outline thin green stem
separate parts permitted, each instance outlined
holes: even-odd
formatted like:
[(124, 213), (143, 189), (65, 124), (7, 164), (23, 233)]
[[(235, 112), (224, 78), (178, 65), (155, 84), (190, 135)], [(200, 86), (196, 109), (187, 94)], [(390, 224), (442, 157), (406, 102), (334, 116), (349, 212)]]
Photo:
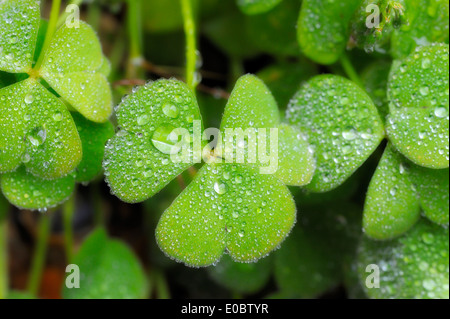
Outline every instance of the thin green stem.
[(362, 88), (364, 88), (364, 85), (358, 74), (354, 68), (351, 62), (346, 54), (342, 54), (340, 61), (343, 68), (349, 78), (358, 85)]
[[(57, 22), (57, 27), (58, 27), (62, 26), (65, 22), (67, 18), (71, 13), (66, 11), (64, 11), (64, 12), (59, 18)], [(83, 0), (71, 0), (68, 5), (73, 5), (80, 6)]]
[(184, 23), (184, 29), (186, 37), (186, 81), (189, 87), (194, 90), (197, 85), (196, 74), (197, 53), (196, 42), (196, 28), (193, 14), (192, 5), (192, 0), (181, 0), (182, 11)]
[(128, 0), (127, 20), (127, 24), (130, 40), (130, 59), (142, 58), (142, 22), (141, 15), (142, 5), (141, 0)]
[(128, 0), (127, 21), (127, 27), (129, 40), (130, 50), (127, 73), (128, 78), (137, 78), (137, 72), (136, 67), (140, 65), (143, 59), (142, 48), (142, 20), (141, 16), (142, 4), (141, 0)]
[(33, 69), (35, 70), (39, 70), (41, 66), (45, 56), (45, 54), (47, 50), (50, 45), (52, 38), (56, 30), (57, 23), (58, 21), (61, 4), (61, 0), (53, 0), (52, 5), (49, 22), (48, 25), (47, 29), (43, 46), (39, 56), (38, 60)]
[(76, 197), (75, 192), (63, 206), (62, 205), (64, 236), (64, 240), (66, 255), (67, 262), (70, 264), (73, 259), (73, 249), (74, 245), (73, 232), (72, 223), (75, 210), (75, 201)]
[(38, 294), (41, 282), (46, 257), (48, 240), (50, 235), (51, 218), (51, 213), (47, 212), (41, 216), (38, 233), (37, 241), (33, 258), (27, 290), (29, 293), (35, 296)]
[(8, 213), (7, 215), (8, 209), (3, 212), (0, 211), (0, 300), (5, 299), (8, 293), (8, 259), (7, 232), (7, 221)]

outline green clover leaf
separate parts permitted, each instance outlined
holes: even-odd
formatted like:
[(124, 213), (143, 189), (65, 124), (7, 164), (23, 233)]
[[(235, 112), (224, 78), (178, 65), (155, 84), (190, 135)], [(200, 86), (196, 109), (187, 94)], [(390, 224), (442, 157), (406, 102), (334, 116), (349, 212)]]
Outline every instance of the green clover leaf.
[(240, 10), (244, 13), (248, 15), (256, 15), (267, 12), (271, 10), (279, 4), (282, 0), (237, 0), (237, 4)]
[[(0, 120), (0, 173), (12, 172), (23, 164), (28, 172), (41, 179), (57, 179), (65, 177), (77, 167), (81, 160), (82, 153), (81, 142), (71, 116), (66, 107), (59, 98), (50, 92), (58, 92), (63, 99), (89, 119), (98, 122), (106, 122), (112, 111), (111, 104), (111, 92), (105, 77), (101, 72), (106, 74), (108, 70), (107, 60), (102, 55), (98, 38), (90, 27), (81, 21), (80, 28), (69, 28), (64, 25), (55, 33), (49, 48), (41, 48), (43, 40), (42, 36), (47, 23), (42, 23), (42, 31), (38, 33), (41, 24), (39, 2), (34, 0), (12, 0), (0, 2), (0, 15), (2, 19), (0, 38), (0, 70), (17, 74), (15, 82), (0, 90), (0, 109), (2, 116)], [(43, 56), (42, 64), (32, 65), (37, 51)], [(41, 82), (41, 78), (51, 85), (48, 91)]]
[(251, 127), (258, 128), (270, 128), (277, 127), (280, 122), (280, 117), (277, 104), (273, 96), (264, 83), (256, 77), (251, 75), (247, 75), (240, 78), (237, 82), (228, 101), (222, 120), (221, 129), (223, 131), (227, 128), (241, 128), (244, 130)]
[(305, 187), (313, 192), (324, 192), (332, 190), (342, 184), (360, 167), (379, 145), (384, 136), (384, 131), (382, 121), (372, 101), (364, 91), (351, 81), (335, 75), (322, 75), (313, 78), (304, 85), (293, 98), (289, 104), (286, 117), (291, 125), (295, 126), (308, 136), (308, 140), (315, 149), (315, 155), (317, 163), (317, 168), (311, 183)]
[(430, 168), (440, 169), (449, 167), (449, 82), (448, 78), (449, 60), (449, 46), (445, 44), (433, 44), (435, 45), (420, 47), (405, 59), (393, 65), (388, 85), (388, 97), (390, 101), (390, 114), (388, 120), (387, 131), (389, 138), (395, 147), (404, 155), (416, 164)]
[(94, 231), (85, 241), (73, 261), (80, 269), (80, 287), (77, 289), (70, 289), (65, 285), (63, 289), (63, 295), (65, 299), (134, 299), (146, 297), (147, 287), (146, 276), (139, 262), (136, 257), (130, 249), (120, 241), (113, 240), (108, 238), (105, 230), (100, 228)]
[[(359, 254), (359, 270), (360, 279), (367, 295), (372, 298), (426, 299), (444, 298), (449, 299), (449, 230), (422, 219), (417, 225), (402, 237), (394, 240), (382, 242), (370, 240), (367, 236), (362, 241)], [(379, 266), (379, 273), (380, 277), (379, 288), (369, 289), (366, 283), (373, 283), (370, 277), (371, 273), (368, 269), (369, 264)]]
[(120, 131), (107, 144), (104, 164), (106, 180), (114, 194), (124, 201), (132, 203), (141, 202), (151, 197), (162, 189), (173, 179), (195, 163), (174, 163), (171, 159), (171, 154), (176, 148), (178, 140), (174, 140), (171, 133), (176, 128), (184, 128), (193, 133), (193, 123), (201, 119), (195, 96), (191, 92), (184, 83), (172, 80), (161, 80), (149, 84), (139, 89), (132, 95), (125, 99), (117, 109), (117, 115)]
[(391, 40), (391, 53), (394, 58), (399, 59), (404, 58), (413, 53), (416, 47), (438, 42), (445, 43), (449, 43), (449, 2), (445, 0), (404, 0), (406, 9), (405, 14), (408, 24), (403, 24), (399, 29), (394, 31)]
[(43, 78), (49, 83), (51, 87), (74, 107), (78, 111), (89, 120), (102, 123), (107, 121), (112, 111), (112, 97), (108, 83), (104, 74), (98, 71), (105, 71), (105, 60), (103, 56), (99, 40), (93, 29), (88, 25), (80, 20), (80, 28), (70, 28), (64, 25), (56, 32), (50, 45), (45, 55), (45, 59), (42, 65), (40, 72)]
[(104, 147), (106, 142), (114, 133), (113, 127), (110, 122), (99, 124), (90, 122), (78, 113), (71, 113), (74, 120), (81, 139), (83, 150), (83, 156), (81, 162), (73, 172), (64, 177), (50, 180), (43, 179), (35, 176), (27, 172), (26, 167), (23, 165), (13, 172), (10, 172), (0, 176), (0, 185), (5, 196), (13, 205), (22, 209), (38, 210), (43, 211), (59, 205), (68, 199), (74, 190), (76, 182), (83, 183), (87, 183), (99, 175), (102, 169), (102, 163), (104, 155)]
[(364, 228), (368, 237), (379, 240), (386, 240), (400, 236), (414, 226), (420, 217), (421, 209), (426, 217), (435, 223), (446, 226), (449, 222), (449, 210), (448, 206), (449, 198), (448, 190), (449, 184), (448, 169), (438, 170), (430, 169), (415, 165), (401, 155), (389, 143), (369, 186), (364, 209)]
[(74, 170), (82, 159), (81, 144), (75, 125), (71, 116), (65, 105), (38, 82), (32, 79), (28, 79), (0, 90), (0, 108), (2, 115), (0, 122), (0, 173), (14, 171), (23, 163), (29, 172), (42, 178), (51, 179), (62, 177)]
[(46, 180), (37, 177), (27, 172), (23, 166), (14, 172), (8, 173), (1, 176), (0, 183), (2, 192), (9, 202), (20, 209), (45, 210), (48, 208), (54, 207), (67, 200), (73, 192), (75, 184), (75, 174), (70, 174), (65, 177), (53, 180)]
[[(226, 250), (234, 261), (253, 262), (263, 257), (276, 248), (289, 232), (295, 221), (295, 207), (291, 194), (282, 182), (303, 185), (310, 181), (314, 172), (314, 160), (307, 144), (298, 130), (280, 122), (278, 109), (275, 100), (263, 82), (254, 76), (248, 75), (239, 79), (228, 102), (221, 125), (222, 132), (228, 129), (242, 129), (270, 128), (279, 129), (279, 148), (281, 155), (277, 164), (280, 169), (276, 174), (261, 175), (259, 170), (263, 163), (234, 164), (229, 162), (230, 154), (217, 146), (215, 150), (193, 181), (164, 213), (157, 226), (156, 235), (159, 246), (169, 256), (190, 266), (206, 266), (216, 263)], [(106, 178), (112, 192), (125, 201), (134, 203), (142, 201), (154, 195), (178, 175), (195, 163), (192, 156), (189, 163), (176, 163), (171, 159), (172, 152), (179, 153), (183, 149), (173, 135), (174, 129), (183, 128), (192, 134), (197, 130), (201, 130), (202, 124), (195, 126), (194, 120), (201, 120), (196, 98), (184, 83), (174, 80), (160, 80), (135, 90), (133, 94), (123, 100), (117, 111), (120, 132), (108, 142), (104, 164)], [(220, 157), (228, 162), (220, 164)], [(189, 143), (193, 144), (193, 139), (189, 137)]]
[(412, 174), (412, 179), (417, 190), (417, 194), (419, 198), (421, 207), (426, 217), (433, 222), (447, 227), (449, 223), (449, 169), (436, 170), (424, 168), (413, 164), (411, 168)]
[(344, 1), (326, 0), (304, 0), (301, 7), (297, 30), (298, 40), (303, 53), (309, 58), (321, 64), (333, 64), (340, 58), (346, 47), (350, 34), (350, 29), (349, 25), (354, 13), (360, 4), (361, 0), (348, 0)]
[(166, 211), (160, 219), (156, 232), (157, 241), (161, 249), (176, 260), (192, 266), (208, 266), (217, 262), (225, 251), (237, 262), (253, 262), (265, 256), (275, 249), (289, 232), (295, 222), (295, 205), (291, 195), (286, 187), (277, 179), (271, 175), (262, 175), (256, 170), (241, 164), (219, 164), (217, 165), (207, 165), (201, 170), (196, 178)]
[(420, 217), (420, 204), (415, 191), (409, 167), (401, 155), (394, 150), (391, 145), (388, 145), (372, 179), (367, 194), (364, 211), (364, 228), (368, 236), (375, 239), (390, 239), (398, 236), (404, 233), (412, 227), (417, 222)]
[(32, 69), (33, 58), (38, 31), (40, 23), (40, 14), (39, 1), (33, 0), (11, 0), (0, 2), (0, 15), (2, 23), (0, 25), (0, 70), (12, 73), (27, 73)]
[(291, 126), (285, 124), (281, 124), (279, 112), (276, 101), (268, 88), (261, 80), (251, 75), (247, 75), (240, 78), (237, 82), (228, 102), (222, 119), (221, 128), (222, 132), (229, 128), (234, 128), (243, 130), (261, 128), (278, 128), (278, 137), (279, 141), (278, 150), (278, 169), (275, 175), (287, 185), (294, 186), (302, 186), (311, 182), (315, 169), (315, 162), (308, 143), (305, 139), (301, 131)]

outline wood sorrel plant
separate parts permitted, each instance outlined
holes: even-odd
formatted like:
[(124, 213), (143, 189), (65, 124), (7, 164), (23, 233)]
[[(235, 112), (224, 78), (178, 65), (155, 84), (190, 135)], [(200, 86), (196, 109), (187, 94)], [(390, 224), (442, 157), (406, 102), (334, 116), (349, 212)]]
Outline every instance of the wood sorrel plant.
[[(449, 151), (448, 2), (441, 0), (238, 0), (234, 1), (182, 0), (114, 1), (115, 8), (126, 7), (127, 26), (117, 37), (128, 36), (130, 54), (124, 71), (120, 55), (126, 55), (121, 41), (112, 47), (111, 60), (118, 97), (128, 92), (123, 86), (139, 84), (116, 108), (117, 132), (108, 121), (111, 111), (111, 93), (106, 79), (111, 67), (102, 52), (95, 31), (82, 21), (79, 29), (57, 24), (60, 0), (54, 0), (49, 21), (40, 20), (38, 1), (25, 0), (0, 1), (0, 185), (7, 200), (19, 208), (44, 209), (58, 205), (71, 195), (76, 182), (88, 183), (103, 169), (112, 194), (127, 203), (141, 203), (152, 212), (149, 223), (156, 232), (156, 243), (169, 258), (193, 267), (212, 266), (206, 272), (214, 281), (235, 294), (255, 294), (266, 286), (272, 274), (278, 290), (271, 298), (314, 298), (343, 283), (350, 297), (395, 298), (448, 298)], [(98, 227), (85, 241), (79, 253), (72, 256), (70, 240), (66, 241), (68, 259), (82, 268), (82, 290), (63, 289), (64, 298), (141, 298), (148, 294), (145, 275), (133, 254), (120, 242), (108, 238), (104, 227)], [(258, 129), (278, 130), (276, 172), (262, 175), (263, 161), (236, 163), (236, 152), (242, 151), (247, 159), (251, 154), (250, 136), (225, 149), (194, 138), (212, 121), (227, 142), (227, 129), (251, 132)], [(197, 43), (200, 32), (206, 49), (211, 43), (229, 58), (228, 82), (235, 88), (209, 88), (209, 77), (220, 80), (222, 75), (203, 70)], [(183, 28), (186, 38), (186, 69), (160, 67), (152, 60), (174, 61), (181, 50), (179, 33)], [(161, 296), (168, 296), (161, 274), (165, 262), (152, 261), (150, 279)], [(247, 59), (267, 57), (268, 67), (253, 75), (246, 75)], [(40, 224), (37, 251), (44, 250), (50, 224), (47, 213)], [(87, 5), (90, 18), (97, 25), (100, 6), (114, 12), (109, 0)], [(6, 201), (0, 195), (0, 250), (4, 241)], [(36, 295), (40, 271), (32, 271), (29, 292)], [(173, 155), (183, 152), (185, 146), (194, 148), (185, 161), (173, 161)], [(0, 296), (7, 290), (2, 274), (5, 263), (0, 251)], [(222, 118), (218, 100), (202, 93), (227, 98)], [(38, 253), (32, 269), (42, 268), (42, 254)], [(63, 209), (73, 213), (73, 196)], [(377, 280), (371, 281), (370, 271), (379, 269)], [(206, 64), (218, 58), (205, 52)], [(177, 130), (188, 132), (180, 141)], [(70, 239), (70, 227), (65, 227), (66, 236)], [(65, 225), (72, 215), (64, 214)], [(152, 75), (170, 78), (156, 80)], [(156, 81), (142, 81), (147, 76)]]
[(54, 1), (49, 22), (40, 19), (39, 2), (34, 0), (14, 0), (0, 2), (0, 14), (2, 21), (0, 28), (0, 71), (17, 74), (12, 77), (2, 73), (2, 77), (10, 79), (0, 91), (0, 167), (2, 191), (11, 203), (19, 207), (29, 209), (44, 209), (58, 205), (70, 196), (74, 188), (75, 182), (88, 182), (100, 173), (103, 154), (102, 148), (105, 142), (112, 134), (112, 127), (108, 120), (112, 111), (112, 96), (106, 77), (109, 72), (108, 61), (104, 58), (98, 38), (90, 26), (81, 21), (78, 27), (57, 26), (61, 1)]
[[(254, 165), (226, 163), (218, 164), (213, 159), (202, 168), (195, 179), (164, 214), (159, 223), (156, 235), (159, 246), (170, 256), (191, 266), (207, 266), (217, 262), (225, 250), (237, 261), (246, 262), (254, 261), (266, 255), (281, 243), (294, 224), (296, 210), (292, 197), (283, 182), (300, 186), (310, 182), (315, 165), (307, 144), (295, 129), (283, 125), (280, 130), (279, 139), (280, 153), (277, 176), (261, 175)], [(173, 179), (195, 163), (194, 155), (191, 163), (174, 163), (167, 149), (176, 143), (169, 138), (174, 128), (183, 128), (193, 133), (193, 121), (201, 119), (195, 96), (184, 83), (173, 80), (163, 80), (147, 84), (127, 97), (116, 110), (121, 131), (107, 145), (104, 166), (107, 179), (113, 193), (127, 202), (140, 202), (154, 195)], [(237, 83), (227, 105), (221, 126), (222, 132), (227, 128), (271, 128), (280, 126), (278, 107), (271, 94), (263, 83), (254, 76), (244, 76)]]

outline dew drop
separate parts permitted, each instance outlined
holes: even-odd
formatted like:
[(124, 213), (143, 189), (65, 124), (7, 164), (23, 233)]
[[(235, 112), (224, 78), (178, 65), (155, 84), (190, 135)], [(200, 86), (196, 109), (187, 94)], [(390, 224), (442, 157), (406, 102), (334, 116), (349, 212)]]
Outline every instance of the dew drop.
[(144, 171), (142, 175), (143, 175), (144, 178), (150, 178), (152, 175), (152, 170), (149, 169), (149, 170)]
[(52, 116), (54, 120), (54, 121), (58, 122), (62, 120), (62, 114), (61, 112), (57, 112)]
[(343, 138), (346, 140), (354, 140), (357, 136), (357, 132), (353, 129), (349, 129), (351, 130), (344, 131), (342, 134)]
[(352, 147), (347, 145), (346, 147), (345, 145), (342, 149), (342, 153), (345, 155), (347, 155), (351, 153), (352, 151)]
[(214, 186), (214, 190), (217, 194), (222, 195), (226, 193), (227, 191), (227, 185), (225, 183), (221, 182), (215, 182)]
[(182, 148), (176, 144), (178, 144), (178, 135), (173, 133), (176, 128), (169, 124), (164, 124), (159, 127), (154, 132), (151, 140), (156, 149), (157, 149), (164, 154), (177, 154)]
[(404, 174), (406, 173), (406, 169), (403, 163), (401, 165), (400, 163), (399, 172), (399, 173), (403, 175)]
[(136, 163), (136, 167), (140, 168), (141, 167), (145, 164), (144, 163), (142, 160), (137, 160)]
[(36, 127), (38, 128), (35, 128), (29, 133), (27, 137), (31, 144), (35, 146), (39, 146), (43, 144), (45, 142), (46, 138), (46, 130), (40, 127)]
[(430, 91), (429, 87), (425, 86), (423, 87), (421, 87), (419, 91), (422, 96), (427, 96), (430, 92)]
[(27, 153), (25, 153), (23, 154), (21, 159), (24, 164), (29, 163), (31, 159), (30, 155)]
[(426, 132), (419, 132), (419, 139), (425, 139), (425, 138), (427, 134)]
[(9, 42), (10, 44), (14, 44), (18, 42), (18, 37), (14, 35), (10, 37)]
[(390, 193), (391, 196), (395, 196), (397, 193), (397, 188), (395, 187), (391, 189), (389, 193)]
[(169, 103), (165, 103), (162, 109), (164, 114), (169, 117), (174, 119), (178, 117), (180, 112), (177, 106), (174, 105)]
[(431, 63), (430, 59), (426, 58), (425, 57), (422, 61), (422, 64), (421, 65), (423, 69), (427, 69), (430, 68), (431, 64)]
[(27, 94), (29, 95), (26, 95), (25, 99), (25, 103), (27, 104), (31, 104), (34, 100), (34, 96), (31, 94)]
[(150, 118), (149, 117), (147, 114), (146, 114), (139, 116), (137, 119), (137, 124), (140, 126), (146, 125), (149, 121)]
[(446, 108), (444, 107), (439, 107), (434, 110), (434, 112), (435, 116), (439, 118), (444, 118), (448, 116), (448, 113)]

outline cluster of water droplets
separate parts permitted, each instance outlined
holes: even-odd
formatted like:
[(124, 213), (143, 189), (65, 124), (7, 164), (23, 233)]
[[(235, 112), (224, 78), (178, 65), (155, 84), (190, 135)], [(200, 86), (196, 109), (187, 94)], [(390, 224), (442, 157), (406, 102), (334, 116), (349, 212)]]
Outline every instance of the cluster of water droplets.
[(317, 161), (316, 175), (313, 180), (313, 186), (316, 182), (322, 189), (330, 189), (336, 187), (348, 178), (367, 158), (376, 148), (383, 137), (383, 125), (375, 107), (369, 97), (354, 84), (342, 78), (335, 76), (320, 76), (313, 79), (305, 85), (301, 89), (289, 104), (286, 117), (292, 125), (296, 126), (308, 135), (310, 144), (314, 147)]
[[(192, 152), (194, 128), (194, 121), (201, 119), (195, 98), (186, 86), (181, 82), (174, 80), (161, 80), (156, 82), (150, 82), (141, 88), (135, 87), (131, 95), (124, 98), (116, 110), (120, 128), (116, 135), (107, 145), (104, 164), (105, 174), (114, 194), (122, 198), (126, 197), (127, 201), (131, 201), (148, 197), (163, 187), (192, 163), (192, 155), (189, 162), (174, 163), (171, 156), (178, 154), (185, 147)], [(178, 129), (185, 129), (189, 133), (183, 136), (176, 133), (181, 133)]]
[(449, 252), (448, 229), (430, 223), (422, 219), (413, 229), (404, 236), (389, 242), (376, 242), (365, 238), (362, 244), (359, 261), (361, 274), (365, 274), (365, 268), (370, 264), (376, 264), (380, 269), (380, 288), (366, 290), (369, 296), (376, 298), (415, 298), (422, 299), (449, 298)]
[(364, 229), (367, 235), (376, 239), (387, 239), (396, 237), (404, 233), (412, 227), (417, 221), (420, 215), (420, 205), (415, 184), (412, 179), (411, 168), (412, 164), (393, 149), (392, 145), (388, 145), (371, 181), (368, 189), (364, 210)]
[(3, 106), (4, 114), (0, 122), (0, 139), (5, 141), (2, 145), (2, 152), (0, 160), (0, 170), (9, 171), (16, 169), (21, 164), (25, 164), (34, 174), (49, 179), (64, 176), (74, 169), (81, 156), (80, 141), (73, 121), (64, 106), (43, 87), (38, 83), (32, 80), (27, 80), (0, 90), (0, 100)]
[(405, 13), (408, 25), (394, 31), (392, 38), (392, 44), (391, 53), (395, 59), (402, 58), (406, 56), (417, 47), (430, 44), (436, 42), (448, 42), (449, 25), (448, 21), (449, 15), (448, 3), (444, 1), (438, 1), (420, 0), (412, 5), (407, 2)]
[(37, 209), (42, 212), (45, 212), (48, 208), (55, 207), (69, 198), (73, 191), (75, 184), (75, 177), (73, 173), (61, 179), (53, 180), (46, 180), (36, 177), (31, 174), (26, 172), (25, 168), (21, 167), (15, 172), (5, 174), (2, 176), (1, 183), (3, 193), (8, 200), (17, 207), (24, 209)]
[(40, 22), (39, 15), (40, 15), (39, 2), (34, 0), (26, 1), (3, 1), (0, 5), (0, 69), (3, 70), (16, 73), (28, 71), (32, 64), (36, 38)]
[[(329, 0), (308, 0), (303, 3), (300, 13), (299, 26), (299, 38), (300, 44), (308, 56), (314, 60), (322, 61), (326, 63), (337, 60), (339, 56), (345, 48), (349, 35), (348, 25), (360, 1), (350, 0), (345, 1)], [(335, 18), (339, 15), (339, 19)]]
[[(225, 250), (236, 260), (242, 262), (252, 262), (264, 256), (277, 247), (290, 230), (295, 219), (295, 209), (287, 189), (274, 179), (261, 175), (244, 165), (218, 164), (220, 165), (206, 165), (199, 174), (197, 178), (164, 214), (158, 227), (157, 236), (160, 247), (170, 256), (191, 265), (198, 265), (215, 263)], [(193, 246), (190, 238), (194, 238), (199, 247)]]
[(449, 93), (448, 66), (448, 45), (442, 44), (437, 44), (419, 48), (407, 58), (395, 66), (391, 75), (388, 92), (391, 104), (391, 112), (388, 122), (388, 133), (393, 142), (408, 158), (421, 165), (436, 168), (448, 167), (449, 155)]

